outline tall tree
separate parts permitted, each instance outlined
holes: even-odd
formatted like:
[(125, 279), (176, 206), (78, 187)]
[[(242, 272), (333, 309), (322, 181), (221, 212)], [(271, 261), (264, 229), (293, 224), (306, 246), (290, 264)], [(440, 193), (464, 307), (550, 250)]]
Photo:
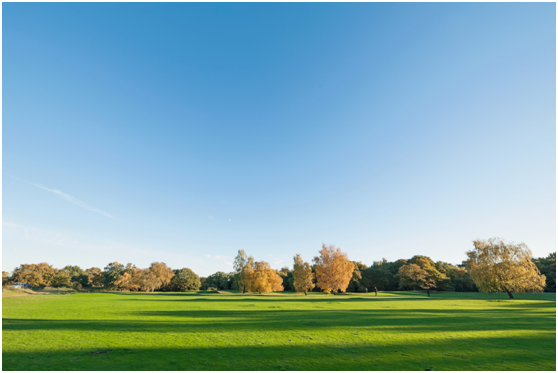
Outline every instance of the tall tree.
[(313, 282), (314, 276), (311, 266), (308, 262), (304, 262), (300, 254), (296, 254), (294, 258), (293, 275), (293, 285), (296, 292), (304, 292), (306, 296), (308, 291), (312, 290), (315, 286)]
[(254, 263), (253, 257), (246, 254), (244, 250), (239, 250), (237, 255), (235, 258), (233, 265), (234, 268), (237, 273), (236, 276), (237, 276), (236, 280), (239, 284), (239, 288), (242, 288), (244, 294), (246, 292), (247, 284), (246, 285), (247, 279), (245, 269), (247, 266), (253, 267)]
[(322, 289), (329, 289), (335, 294), (339, 291), (344, 292), (347, 288), (352, 277), (354, 269), (354, 265), (348, 258), (347, 254), (343, 252), (338, 247), (337, 249), (332, 245), (327, 246), (324, 244), (319, 256), (315, 257), (314, 260), (317, 282), (317, 286)]
[(503, 240), (497, 238), (493, 238), (488, 240), (473, 240), (474, 248), (475, 249), (467, 252), (468, 259), (467, 264), (467, 268), (479, 290), (484, 293), (507, 292), (510, 298), (513, 298), (512, 292), (523, 293), (527, 291), (538, 292), (543, 291), (546, 284), (546, 279), (544, 275), (541, 275), (538, 269), (531, 259), (532, 254), (528, 247), (523, 243), (518, 244), (512, 243), (507, 243)]

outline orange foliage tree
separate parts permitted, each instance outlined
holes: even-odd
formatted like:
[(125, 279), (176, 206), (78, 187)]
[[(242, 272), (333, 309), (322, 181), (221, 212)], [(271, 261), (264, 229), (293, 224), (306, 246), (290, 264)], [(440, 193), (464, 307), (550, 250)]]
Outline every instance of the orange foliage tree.
[(249, 291), (261, 293), (275, 291), (282, 291), (283, 289), (282, 283), (283, 279), (270, 267), (269, 263), (263, 261), (255, 262), (253, 267), (248, 265), (245, 269), (246, 277), (246, 286)]
[(339, 291), (344, 292), (347, 288), (352, 277), (354, 269), (354, 264), (348, 259), (348, 255), (332, 245), (327, 246), (323, 244), (319, 255), (312, 260), (314, 261), (317, 281), (317, 286), (322, 289), (328, 289), (335, 294)]

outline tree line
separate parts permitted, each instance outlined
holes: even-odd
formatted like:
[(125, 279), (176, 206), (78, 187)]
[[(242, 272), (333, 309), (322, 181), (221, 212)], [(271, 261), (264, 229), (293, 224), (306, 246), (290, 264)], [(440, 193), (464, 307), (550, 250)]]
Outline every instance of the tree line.
[(294, 255), (292, 268), (284, 267), (275, 271), (266, 261), (255, 261), (253, 257), (240, 250), (234, 261), (234, 272), (217, 272), (207, 277), (200, 277), (189, 268), (172, 269), (164, 263), (154, 261), (149, 268), (141, 269), (131, 263), (126, 265), (116, 262), (109, 263), (103, 270), (93, 267), (85, 270), (76, 265), (57, 269), (46, 263), (20, 265), (10, 274), (3, 271), (3, 285), (17, 282), (30, 284), (35, 287), (71, 287), (77, 290), (91, 287), (122, 291), (147, 291), (234, 290), (256, 293), (287, 291), (307, 293), (313, 291), (328, 293), (373, 291), (418, 290), (423, 289), (445, 291), (459, 291), (506, 292), (512, 297), (512, 292), (539, 291), (556, 291), (556, 252), (544, 258), (534, 258), (525, 244), (510, 244), (498, 239), (472, 241), (475, 249), (467, 252), (468, 259), (457, 265), (439, 261), (435, 262), (427, 256), (417, 255), (409, 259), (402, 259), (392, 262), (383, 259), (368, 266), (360, 262), (350, 261), (346, 253), (332, 245), (323, 245), (317, 256), (313, 258), (311, 263), (304, 261), (300, 254)]

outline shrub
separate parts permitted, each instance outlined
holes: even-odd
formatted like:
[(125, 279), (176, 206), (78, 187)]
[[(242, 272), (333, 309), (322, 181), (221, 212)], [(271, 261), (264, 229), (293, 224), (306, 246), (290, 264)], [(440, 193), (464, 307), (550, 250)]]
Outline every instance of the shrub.
[(324, 290), (323, 288), (323, 293), (325, 294), (329, 294), (331, 293), (331, 289), (329, 288), (325, 288)]

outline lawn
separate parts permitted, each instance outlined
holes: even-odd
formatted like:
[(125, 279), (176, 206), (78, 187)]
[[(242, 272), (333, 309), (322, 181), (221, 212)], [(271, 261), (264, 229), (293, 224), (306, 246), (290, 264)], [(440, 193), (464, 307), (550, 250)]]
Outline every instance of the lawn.
[(2, 369), (7, 370), (426, 370), (556, 370), (556, 294), (520, 295), (511, 301), (504, 295), (484, 295), (477, 293), (455, 293), (435, 294), (429, 299), (424, 293), (394, 292), (382, 293), (378, 296), (358, 294), (332, 296), (256, 295), (185, 293), (77, 293), (36, 295), (3, 299), (3, 354)]

